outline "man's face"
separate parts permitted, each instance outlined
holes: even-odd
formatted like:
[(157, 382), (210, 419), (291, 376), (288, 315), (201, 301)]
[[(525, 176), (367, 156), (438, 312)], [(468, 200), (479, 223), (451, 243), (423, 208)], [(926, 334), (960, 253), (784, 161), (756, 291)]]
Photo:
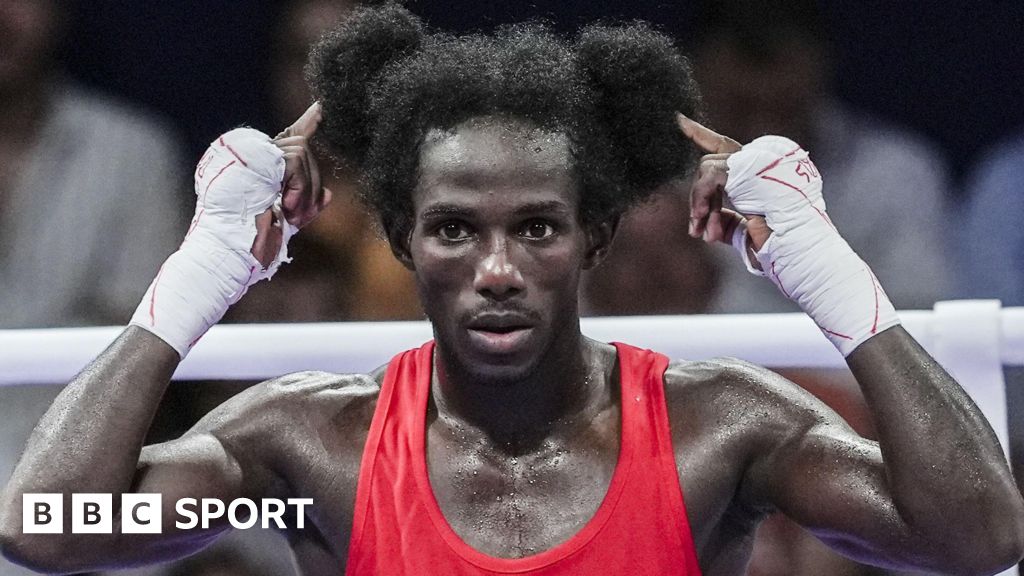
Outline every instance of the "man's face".
[(579, 220), (579, 196), (572, 172), (568, 140), (564, 135), (535, 130), (508, 121), (479, 119), (463, 123), (451, 132), (429, 133), (421, 149), (419, 182), (413, 195), (415, 220), (409, 246), (421, 300), (434, 329), (440, 350), (459, 370), (487, 383), (509, 384), (527, 377), (558, 344), (578, 334), (578, 287), (581, 268), (588, 266), (588, 234)]

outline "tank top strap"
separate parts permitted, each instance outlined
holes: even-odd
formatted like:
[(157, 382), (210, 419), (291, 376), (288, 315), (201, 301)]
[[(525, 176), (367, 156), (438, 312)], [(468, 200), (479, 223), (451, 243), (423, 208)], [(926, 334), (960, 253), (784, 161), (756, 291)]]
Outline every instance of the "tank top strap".
[[(613, 341), (620, 363), (622, 393), (623, 449), (629, 442), (631, 451), (644, 465), (634, 467), (635, 474), (631, 479), (631, 490), (638, 500), (658, 501), (668, 506), (668, 516), (676, 520), (676, 535), (684, 552), (687, 574), (700, 574), (682, 488), (680, 484), (667, 407), (664, 376), (670, 362), (668, 356), (652, 351)], [(648, 494), (644, 487), (652, 489), (659, 485), (659, 495)]]
[[(429, 373), (432, 369), (433, 339), (420, 347), (404, 351), (394, 356), (388, 363), (381, 386), (360, 464), (353, 518), (353, 528), (350, 549), (357, 547), (364, 532), (375, 472), (381, 452), (392, 454), (403, 451), (395, 445), (408, 444), (415, 431), (413, 427), (417, 421), (417, 410), (421, 397), (429, 392)], [(416, 386), (414, 393), (398, 389), (407, 386)]]

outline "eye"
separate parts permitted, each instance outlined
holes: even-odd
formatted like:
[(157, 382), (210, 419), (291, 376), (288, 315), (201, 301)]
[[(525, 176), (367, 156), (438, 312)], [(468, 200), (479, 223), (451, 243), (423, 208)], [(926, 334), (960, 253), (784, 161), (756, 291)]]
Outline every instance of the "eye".
[(468, 237), (468, 231), (466, 226), (461, 223), (452, 221), (444, 224), (438, 228), (437, 233), (442, 239), (449, 241), (455, 241), (462, 240)]
[(520, 234), (531, 239), (547, 239), (555, 233), (554, 227), (548, 222), (541, 220), (532, 220), (524, 224)]

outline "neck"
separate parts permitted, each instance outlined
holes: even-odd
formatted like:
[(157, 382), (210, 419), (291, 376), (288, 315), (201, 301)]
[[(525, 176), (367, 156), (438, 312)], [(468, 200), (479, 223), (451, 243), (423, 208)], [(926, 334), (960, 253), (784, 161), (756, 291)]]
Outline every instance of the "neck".
[(607, 369), (598, 344), (582, 336), (577, 325), (576, 330), (564, 330), (565, 336), (551, 346), (536, 368), (519, 381), (498, 384), (482, 381), (470, 374), (439, 347), (435, 351), (432, 396), (438, 418), (454, 427), (474, 429), (491, 440), (496, 447), (513, 454), (529, 452), (551, 437), (571, 430), (608, 404), (611, 398)]

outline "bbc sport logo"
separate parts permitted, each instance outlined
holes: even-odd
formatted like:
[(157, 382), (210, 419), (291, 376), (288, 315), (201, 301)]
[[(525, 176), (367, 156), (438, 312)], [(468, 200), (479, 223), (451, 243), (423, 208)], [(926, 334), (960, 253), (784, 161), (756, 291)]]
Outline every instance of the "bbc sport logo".
[[(227, 504), (217, 498), (182, 498), (175, 503), (175, 528), (182, 530), (210, 528), (210, 521), (225, 517), (232, 527), (238, 529), (253, 528), (258, 522), (263, 529), (271, 528), (271, 522), (279, 529), (287, 529), (285, 517), (289, 507), (294, 507), (295, 529), (305, 528), (305, 508), (314, 504), (311, 498), (263, 499), (258, 502), (247, 498), (236, 499)], [(88, 493), (71, 495), (71, 534), (109, 534), (113, 532), (116, 513), (112, 494)], [(122, 494), (120, 504), (120, 532), (128, 534), (160, 534), (163, 529), (163, 500), (161, 494)], [(23, 534), (64, 534), (64, 496), (59, 493), (26, 493), (23, 497)]]

